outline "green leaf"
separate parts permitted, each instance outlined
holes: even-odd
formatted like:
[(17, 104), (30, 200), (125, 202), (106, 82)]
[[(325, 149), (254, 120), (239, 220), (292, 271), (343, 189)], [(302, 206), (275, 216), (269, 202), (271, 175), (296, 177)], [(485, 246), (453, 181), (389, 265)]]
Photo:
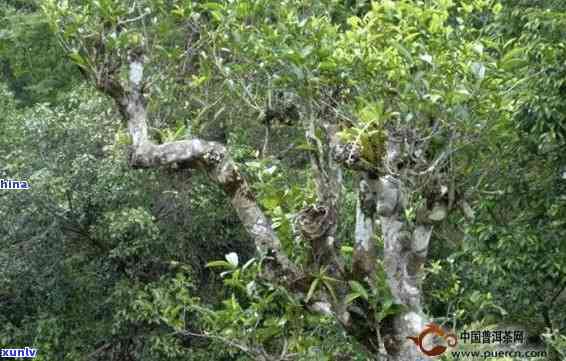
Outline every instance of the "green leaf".
[(331, 296), (335, 303), (336, 301), (337, 303), (337, 298), (335, 293), (334, 288), (330, 282), (328, 282), (329, 277), (324, 277), (322, 280), (323, 283), (326, 289), (330, 292)]
[(406, 310), (406, 306), (399, 304), (394, 303), (393, 299), (391, 298), (386, 298), (382, 304), (382, 308), (380, 312), (376, 315), (377, 319), (380, 321), (391, 315), (396, 315)]
[(212, 2), (209, 2), (202, 5), (203, 7), (204, 8), (208, 10), (217, 11), (223, 10), (223, 6), (221, 4)]
[(314, 293), (315, 292), (319, 282), (319, 279), (317, 278), (312, 282), (306, 297), (305, 302), (309, 302), (309, 301), (312, 297)]
[(335, 62), (331, 60), (325, 60), (319, 64), (319, 69), (323, 71), (325, 71), (332, 72), (336, 70), (337, 66)]
[(212, 261), (206, 264), (206, 267), (209, 268), (219, 267), (226, 268), (233, 268), (233, 267), (229, 262), (221, 260), (216, 260), (218, 261)]
[(352, 303), (353, 301), (362, 296), (358, 293), (351, 293), (346, 296), (345, 302), (347, 305)]
[(353, 247), (349, 246), (343, 246), (342, 245), (341, 250), (342, 253), (350, 255), (353, 254)]
[(183, 125), (176, 130), (174, 134), (174, 140), (178, 140), (182, 138), (185, 135), (186, 131), (186, 127), (187, 126)]
[(263, 200), (262, 202), (264, 207), (269, 210), (276, 208), (281, 202), (281, 200), (279, 197), (273, 196), (275, 197), (270, 197)]
[(243, 271), (244, 269), (244, 271), (254, 263), (255, 263), (256, 259), (254, 258), (252, 258), (246, 262), (242, 268)]
[(399, 53), (402, 57), (406, 59), (409, 63), (413, 63), (413, 58), (410, 52), (402, 45), (400, 43), (394, 42), (392, 45)]
[(354, 292), (358, 294), (366, 300), (370, 299), (369, 298), (368, 292), (362, 284), (354, 280), (349, 282), (351, 288)]
[(88, 65), (85, 59), (77, 52), (73, 52), (69, 54), (69, 58), (76, 64), (82, 68), (84, 69), (88, 69)]
[(526, 55), (528, 49), (523, 47), (519, 47), (513, 49), (507, 53), (505, 55), (501, 60), (500, 67), (508, 71), (514, 70), (523, 66), (527, 64)]
[(211, 11), (211, 13), (214, 19), (218, 22), (222, 22), (224, 18), (223, 14), (219, 11)]

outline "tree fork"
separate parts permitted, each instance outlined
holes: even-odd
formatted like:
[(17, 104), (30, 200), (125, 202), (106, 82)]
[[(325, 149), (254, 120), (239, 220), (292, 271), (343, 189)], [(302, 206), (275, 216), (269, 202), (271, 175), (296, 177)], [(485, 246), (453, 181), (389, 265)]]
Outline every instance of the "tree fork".
[[(247, 232), (253, 240), (258, 252), (267, 255), (271, 262), (267, 262), (267, 277), (274, 282), (281, 283), (295, 291), (304, 292), (307, 276), (288, 258), (268, 219), (258, 205), (246, 181), (223, 144), (199, 139), (195, 139), (156, 144), (149, 139), (147, 121), (146, 100), (143, 94), (143, 52), (132, 50), (128, 60), (129, 79), (128, 86), (124, 87), (114, 74), (107, 74), (108, 78), (95, 80), (98, 89), (113, 98), (127, 124), (132, 141), (129, 159), (132, 168), (152, 168), (175, 163), (185, 167), (203, 170), (225, 191)], [(343, 299), (348, 291), (347, 287), (340, 287), (337, 293), (341, 299), (331, 302), (333, 313), (344, 328), (374, 355), (380, 354), (379, 325), (376, 320), (371, 320), (372, 309), (370, 305), (344, 304)], [(331, 153), (339, 147), (335, 127), (331, 124), (325, 124), (329, 145), (312, 158), (320, 201), (334, 214), (338, 205), (341, 176), (336, 157), (330, 157)], [(419, 316), (420, 305), (411, 303), (411, 311), (396, 316), (392, 323), (391, 335), (384, 335), (384, 343), (392, 360), (402, 360), (406, 357), (417, 357), (416, 348), (402, 337), (413, 336), (424, 323), (424, 318)], [(367, 234), (369, 221), (374, 215), (366, 208), (363, 221), (366, 235), (357, 239), (357, 259), (369, 258), (359, 263), (367, 276), (371, 272), (370, 259), (375, 254), (368, 246), (371, 241)], [(325, 235), (322, 249), (336, 249), (337, 244), (335, 239), (336, 225), (335, 217), (330, 217), (333, 224)], [(384, 228), (387, 264), (387, 244), (397, 243), (398, 236), (395, 232), (389, 235)], [(363, 191), (360, 195), (360, 208), (372, 203), (370, 193)], [(379, 196), (391, 197), (395, 194), (383, 188), (377, 198), (377, 214), (382, 207)], [(332, 265), (341, 265), (338, 254), (324, 260)], [(398, 284), (389, 280), (393, 294), (399, 294)], [(341, 278), (345, 276), (338, 266), (333, 273)], [(393, 225), (399, 217), (397, 213), (389, 216)], [(400, 254), (395, 251), (389, 257), (398, 261)], [(388, 347), (388, 341), (393, 342), (395, 347)], [(389, 218), (381, 216), (386, 225)], [(364, 169), (373, 174), (374, 169)], [(406, 303), (400, 297), (398, 303)], [(371, 180), (372, 188), (376, 180)], [(399, 196), (393, 198), (397, 203)], [(312, 126), (308, 135), (312, 135)], [(388, 178), (381, 177), (380, 182)]]
[(143, 54), (139, 51), (133, 51), (129, 57), (129, 85), (126, 89), (116, 78), (98, 79), (97, 88), (113, 98), (126, 121), (132, 141), (130, 148), (129, 165), (134, 168), (151, 168), (176, 163), (189, 167), (206, 171), (214, 181), (218, 183), (230, 198), (231, 202), (246, 230), (253, 240), (259, 252), (268, 256), (273, 262), (268, 262), (269, 266), (270, 278), (284, 283), (291, 284), (302, 278), (301, 272), (289, 259), (283, 251), (281, 243), (272, 228), (270, 222), (259, 207), (246, 181), (235, 163), (231, 158), (225, 146), (219, 143), (198, 139), (179, 141), (156, 145), (149, 139), (147, 122), (146, 101), (142, 92), (143, 86)]

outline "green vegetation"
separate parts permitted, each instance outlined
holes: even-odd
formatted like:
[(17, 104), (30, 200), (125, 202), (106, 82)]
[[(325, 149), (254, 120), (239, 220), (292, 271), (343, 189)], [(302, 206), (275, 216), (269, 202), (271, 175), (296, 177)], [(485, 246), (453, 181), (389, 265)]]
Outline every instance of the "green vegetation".
[[(525, 330), (530, 349), (544, 350), (548, 361), (566, 360), (566, 102), (566, 4), (561, 1), (461, 0), (282, 0), (172, 1), (156, 0), (8, 0), (0, 3), (0, 179), (27, 180), (31, 190), (0, 190), (0, 348), (37, 347), (39, 360), (217, 361), (428, 360), (410, 339), (432, 321), (457, 335), (464, 330)], [(438, 359), (453, 360), (449, 350)]]

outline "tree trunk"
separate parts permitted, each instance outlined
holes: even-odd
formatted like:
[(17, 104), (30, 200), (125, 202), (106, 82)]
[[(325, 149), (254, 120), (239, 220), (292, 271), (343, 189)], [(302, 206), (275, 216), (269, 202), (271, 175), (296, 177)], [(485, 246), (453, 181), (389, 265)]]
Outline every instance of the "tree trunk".
[[(420, 224), (406, 218), (404, 201), (405, 197), (403, 193), (412, 191), (404, 188), (399, 175), (387, 174), (379, 178), (377, 212), (380, 219), (381, 231), (384, 242), (384, 266), (389, 286), (395, 303), (402, 306), (402, 312), (393, 316), (386, 318), (381, 326), (385, 347), (392, 361), (423, 360), (429, 360), (409, 337), (416, 337), (424, 330), (427, 320), (422, 311), (420, 281), (423, 275), (423, 265), (426, 260), (427, 251), (432, 231), (432, 226), (427, 224)], [(386, 157), (386, 169), (397, 170), (400, 151), (398, 143), (389, 140)]]
[(352, 274), (359, 280), (363, 280), (367, 278), (373, 278), (375, 275), (376, 251), (375, 246), (375, 233), (377, 184), (377, 180), (367, 172), (363, 172), (358, 187), (358, 196), (356, 208), (355, 239), (353, 258)]
[[(418, 335), (424, 328), (426, 320), (422, 313), (419, 279), (425, 259), (432, 229), (431, 225), (414, 223), (405, 217), (401, 179), (393, 172), (377, 178), (375, 166), (361, 159), (359, 146), (353, 145), (340, 146), (337, 137), (338, 125), (324, 120), (321, 124), (326, 138), (324, 144), (316, 136), (314, 114), (310, 110), (307, 128), (307, 138), (316, 150), (310, 155), (319, 202), (302, 211), (298, 220), (301, 232), (311, 244), (313, 251), (312, 266), (319, 270), (324, 268), (328, 275), (338, 280), (335, 291), (336, 299), (323, 295), (318, 303), (327, 311), (330, 302), (334, 315), (349, 333), (375, 355), (380, 355), (384, 347), (392, 361), (428, 360), (408, 337)], [(113, 98), (127, 123), (132, 142), (129, 164), (133, 167), (146, 168), (175, 163), (181, 166), (204, 170), (227, 194), (241, 221), (260, 253), (268, 256), (266, 276), (274, 282), (286, 285), (292, 290), (303, 292), (305, 274), (288, 258), (268, 219), (258, 205), (246, 181), (222, 144), (198, 139), (173, 142), (159, 145), (149, 140), (145, 99), (143, 95), (143, 55), (132, 51), (129, 60), (129, 86), (123, 86), (118, 77), (96, 78), (97, 87)], [(375, 271), (376, 254), (373, 237), (376, 217), (380, 219), (384, 245), (384, 263), (388, 281), (395, 303), (402, 306), (403, 312), (387, 318), (380, 324), (375, 320), (375, 305), (359, 300), (349, 306), (345, 301), (351, 276), (371, 286)], [(357, 210), (353, 276), (345, 272), (338, 250), (339, 242), (336, 238), (338, 209), (342, 179), (339, 163), (362, 172)], [(389, 140), (385, 163), (387, 169), (398, 169), (399, 144)]]

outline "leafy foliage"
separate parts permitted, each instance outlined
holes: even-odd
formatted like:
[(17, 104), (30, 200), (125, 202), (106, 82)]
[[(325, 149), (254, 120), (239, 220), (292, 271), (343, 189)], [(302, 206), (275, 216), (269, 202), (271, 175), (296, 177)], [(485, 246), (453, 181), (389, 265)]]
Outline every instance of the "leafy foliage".
[[(355, 308), (369, 307), (378, 323), (404, 311), (393, 299), (381, 259), (373, 279), (338, 281), (327, 266), (309, 270), (305, 292), (294, 292), (263, 278), (269, 258), (255, 257), (247, 235), (222, 193), (208, 185), (206, 175), (193, 174), (181, 165), (143, 172), (130, 169), (124, 156), (132, 142), (111, 102), (80, 82), (85, 75), (98, 86), (110, 70), (127, 77), (121, 66), (130, 50), (142, 46), (148, 54), (146, 84), (152, 136), (160, 143), (202, 137), (227, 144), (291, 259), (303, 267), (312, 247), (297, 236), (295, 217), (306, 206), (316, 203), (316, 186), (307, 163), (315, 148), (304, 136), (307, 118), (317, 120), (312, 138), (323, 139), (322, 120), (338, 119), (340, 141), (360, 146), (362, 159), (379, 174), (391, 129), (407, 129), (426, 135), (426, 154), (405, 154), (407, 160), (432, 159), (435, 166), (421, 169), (406, 195), (405, 220), (416, 223), (427, 196), (443, 186), (452, 191), (452, 211), (445, 222), (435, 225), (423, 286), (427, 312), (434, 321), (457, 329), (519, 324), (551, 352), (549, 360), (566, 358), (566, 288), (564, 116), (565, 48), (562, 41), (566, 10), (562, 1), (437, 0), (433, 1), (242, 0), (198, 2), (90, 0), (86, 1), (20, 0), (0, 4), (0, 111), (0, 178), (29, 180), (30, 191), (0, 191), (0, 345), (37, 346), (40, 360), (266, 360), (365, 360), (369, 357), (334, 318), (307, 310), (324, 293)], [(355, 219), (357, 175), (345, 170), (337, 231), (347, 272), (351, 270)], [(383, 249), (383, 237), (374, 236), (375, 245)], [(410, 133), (398, 135), (410, 143)]]

